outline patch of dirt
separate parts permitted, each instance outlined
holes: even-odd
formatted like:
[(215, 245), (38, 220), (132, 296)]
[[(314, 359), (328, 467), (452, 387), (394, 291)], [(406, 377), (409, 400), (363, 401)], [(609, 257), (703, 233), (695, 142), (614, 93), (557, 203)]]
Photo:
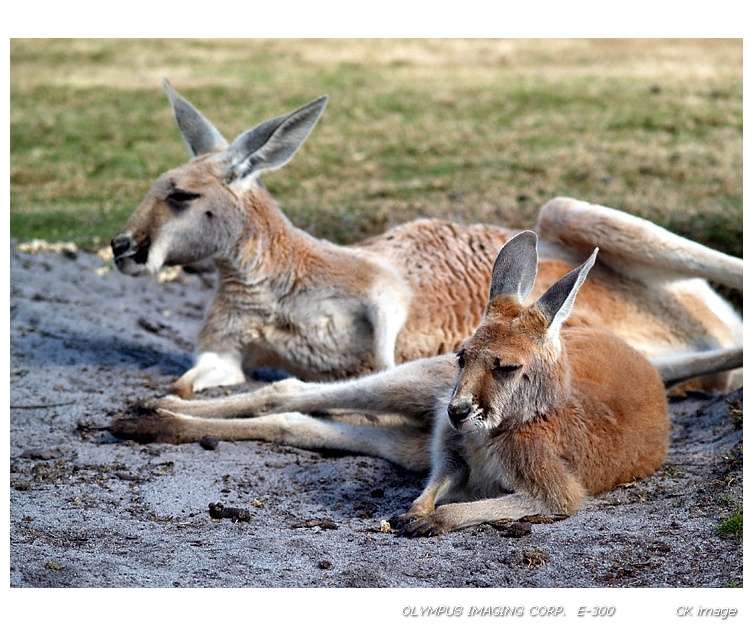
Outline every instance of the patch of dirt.
[[(718, 534), (719, 524), (742, 510), (742, 392), (677, 399), (671, 406), (673, 421), (671, 448), (666, 464), (655, 475), (590, 501), (577, 515), (564, 519), (485, 525), (433, 538), (407, 539), (385, 531), (384, 520), (405, 510), (421, 490), (424, 479), (377, 458), (325, 454), (257, 442), (169, 445), (139, 445), (114, 439), (106, 429), (114, 417), (128, 413), (137, 400), (161, 394), (190, 364), (190, 352), (213, 288), (207, 275), (184, 274), (172, 283), (129, 278), (105, 269), (107, 262), (87, 252), (62, 250), (19, 251), (14, 245), (10, 255), (10, 587), (223, 587), (576, 588), (621, 587), (708, 588), (743, 585), (742, 540)], [(213, 518), (209, 504), (219, 504), (238, 516)], [(248, 390), (258, 382), (236, 387)]]

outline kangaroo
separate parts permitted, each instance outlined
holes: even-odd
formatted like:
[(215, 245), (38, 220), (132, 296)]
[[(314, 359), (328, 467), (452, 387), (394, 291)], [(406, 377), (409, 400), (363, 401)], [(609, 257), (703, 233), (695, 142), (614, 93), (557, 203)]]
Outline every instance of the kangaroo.
[[(113, 435), (139, 440), (178, 443), (196, 441), (207, 435), (229, 440), (258, 439), (310, 449), (332, 449), (379, 456), (416, 471), (432, 470), (428, 485), (406, 514), (393, 517), (390, 522), (405, 536), (432, 535), (491, 520), (574, 513), (586, 497), (653, 473), (665, 460), (669, 427), (665, 383), (742, 365), (742, 348), (711, 351), (660, 369), (609, 330), (592, 324), (566, 325), (575, 310), (575, 299), (595, 261), (596, 250), (584, 264), (553, 283), (531, 306), (523, 303), (533, 290), (537, 271), (537, 236), (528, 230), (512, 238), (500, 251), (492, 273), (488, 304), (481, 325), (456, 354), (415, 360), (384, 371), (346, 381), (319, 383), (285, 379), (253, 392), (216, 399), (188, 400), (169, 395), (146, 404), (141, 413), (113, 421)], [(434, 507), (440, 499), (464, 499)]]
[[(523, 304), (533, 287), (537, 263), (535, 233), (524, 232), (510, 240), (501, 251), (493, 270), (490, 298), (483, 324), (458, 352), (459, 374), (446, 410), (449, 420), (436, 417), (432, 442), (432, 469), (428, 485), (406, 514), (392, 518), (392, 523), (405, 535), (433, 535), (484, 522), (535, 515), (569, 515), (576, 511), (587, 497), (652, 474), (665, 460), (668, 446), (669, 420), (665, 389), (657, 370), (639, 353), (606, 329), (584, 326), (563, 330), (563, 324), (570, 314), (577, 294), (595, 260), (596, 250), (586, 262), (553, 284), (533, 305)], [(435, 507), (436, 502), (445, 498), (464, 500)]]
[[(482, 321), (491, 271), (498, 250), (518, 230), (482, 224), (461, 225), (441, 220), (419, 219), (364, 241), (343, 247), (311, 236), (288, 221), (259, 178), (289, 162), (312, 131), (327, 104), (327, 96), (247, 130), (229, 143), (209, 121), (165, 81), (164, 85), (178, 125), (192, 157), (190, 161), (161, 175), (111, 244), (117, 268), (128, 276), (155, 273), (165, 265), (185, 265), (212, 258), (218, 270), (218, 287), (199, 334), (194, 365), (171, 386), (171, 393), (187, 398), (207, 388), (244, 382), (246, 372), (262, 366), (279, 367), (295, 377), (315, 382), (335, 381), (393, 368), (398, 363), (454, 352)], [(684, 361), (688, 354), (742, 345), (742, 320), (735, 310), (708, 285), (707, 280), (742, 289), (742, 261), (670, 233), (655, 224), (617, 210), (567, 198), (555, 198), (542, 207), (536, 227), (540, 242), (539, 280), (533, 290), (536, 297), (597, 245), (602, 251), (572, 315), (610, 329), (649, 358)], [(695, 383), (700, 387), (725, 389), (738, 384), (739, 374), (717, 373)]]

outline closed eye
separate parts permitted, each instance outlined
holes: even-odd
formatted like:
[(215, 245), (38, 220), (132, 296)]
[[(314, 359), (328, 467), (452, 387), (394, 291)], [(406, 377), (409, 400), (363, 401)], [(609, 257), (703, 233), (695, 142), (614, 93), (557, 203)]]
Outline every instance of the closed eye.
[(464, 351), (465, 350), (461, 349), (457, 352), (457, 357), (458, 367), (462, 370), (465, 366)]
[(167, 200), (170, 205), (175, 209), (183, 209), (186, 205), (200, 196), (201, 195), (181, 190), (176, 190), (168, 195)]
[(522, 364), (513, 364), (503, 363), (497, 358), (491, 371), (495, 374), (503, 375), (510, 374), (522, 368)]

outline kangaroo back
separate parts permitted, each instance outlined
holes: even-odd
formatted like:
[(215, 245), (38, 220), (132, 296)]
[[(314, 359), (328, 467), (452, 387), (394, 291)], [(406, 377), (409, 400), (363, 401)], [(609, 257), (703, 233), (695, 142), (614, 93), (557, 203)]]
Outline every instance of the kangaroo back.
[(654, 473), (665, 460), (668, 445), (669, 421), (665, 387), (657, 372), (642, 355), (606, 329), (575, 329), (564, 330), (561, 337), (572, 372), (572, 398), (569, 404), (561, 407), (553, 413), (552, 419), (563, 421), (565, 438), (560, 445), (561, 453), (573, 459), (579, 480), (590, 494), (597, 494)]

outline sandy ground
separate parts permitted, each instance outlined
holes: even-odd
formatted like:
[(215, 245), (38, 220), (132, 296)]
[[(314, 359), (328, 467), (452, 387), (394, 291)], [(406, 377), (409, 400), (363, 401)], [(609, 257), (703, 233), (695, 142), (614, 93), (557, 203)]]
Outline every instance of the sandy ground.
[[(696, 396), (673, 402), (671, 449), (667, 462), (656, 475), (591, 501), (574, 517), (550, 524), (536, 523), (523, 531), (505, 524), (485, 525), (435, 538), (409, 539), (380, 531), (380, 522), (406, 509), (421, 489), (424, 479), (377, 458), (331, 455), (257, 442), (221, 443), (213, 450), (194, 445), (141, 445), (112, 438), (107, 428), (113, 417), (127, 413), (132, 402), (161, 394), (190, 364), (191, 349), (212, 289), (212, 275), (185, 275), (171, 283), (123, 277), (92, 253), (22, 252), (11, 241), (10, 364), (10, 586), (14, 588), (246, 587), (491, 588), (713, 588), (743, 584), (742, 541), (716, 533), (721, 522), (735, 512), (742, 498), (742, 429), (734, 422), (742, 414), (742, 389), (729, 395)], [(210, 518), (209, 503), (248, 509), (250, 521)]]

